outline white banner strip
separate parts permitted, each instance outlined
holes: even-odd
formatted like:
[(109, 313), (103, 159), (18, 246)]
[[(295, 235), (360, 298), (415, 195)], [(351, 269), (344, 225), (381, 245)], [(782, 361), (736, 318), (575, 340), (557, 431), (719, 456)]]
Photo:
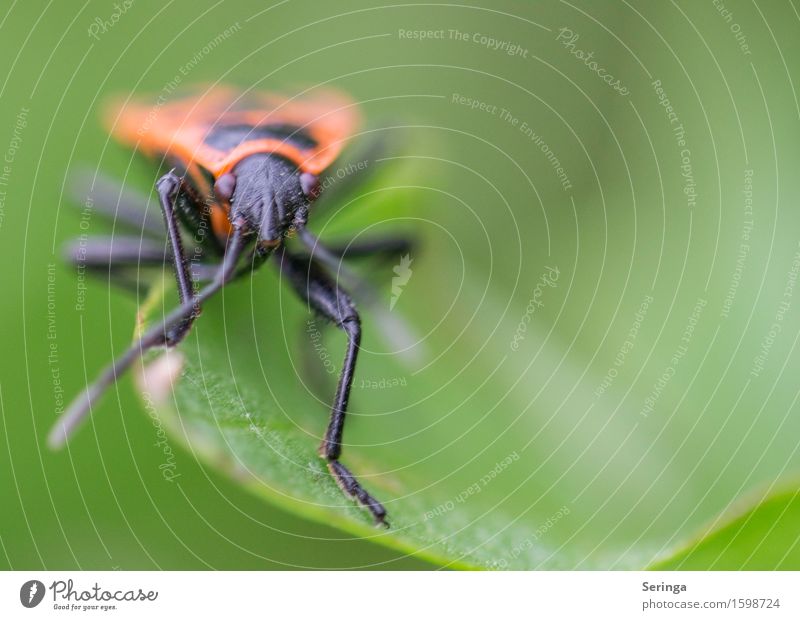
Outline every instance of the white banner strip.
[(493, 618), (505, 615), (515, 618), (554, 618), (563, 617), (596, 618), (690, 617), (703, 618), (800, 618), (798, 573), (786, 572), (473, 572), (43, 572), (6, 572), (0, 574), (0, 618), (131, 618), (164, 619), (186, 618), (195, 613), (202, 618), (323, 618), (327, 620), (362, 618), (381, 620), (446, 617)]

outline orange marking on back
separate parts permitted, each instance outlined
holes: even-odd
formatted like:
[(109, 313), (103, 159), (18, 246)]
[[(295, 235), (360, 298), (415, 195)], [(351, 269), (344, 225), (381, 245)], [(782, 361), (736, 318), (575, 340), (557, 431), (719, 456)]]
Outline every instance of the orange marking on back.
[(229, 220), (229, 208), (220, 204), (215, 204), (210, 211), (211, 228), (217, 238), (224, 244), (227, 240), (232, 231), (232, 226)]
[[(246, 156), (256, 153), (277, 153), (293, 161), (301, 170), (318, 174), (331, 165), (358, 125), (359, 115), (353, 102), (338, 91), (324, 90), (312, 95), (293, 98), (257, 90), (243, 95), (231, 87), (212, 87), (204, 92), (164, 103), (149, 104), (138, 100), (126, 103), (118, 101), (110, 106), (105, 117), (110, 130), (121, 141), (155, 157), (166, 155), (176, 157), (188, 164), (194, 163), (206, 169), (216, 177), (228, 171)], [(220, 123), (253, 125), (286, 124), (302, 127), (318, 144), (314, 148), (303, 149), (282, 140), (266, 139), (247, 141), (227, 151), (214, 148), (204, 143), (205, 136)]]

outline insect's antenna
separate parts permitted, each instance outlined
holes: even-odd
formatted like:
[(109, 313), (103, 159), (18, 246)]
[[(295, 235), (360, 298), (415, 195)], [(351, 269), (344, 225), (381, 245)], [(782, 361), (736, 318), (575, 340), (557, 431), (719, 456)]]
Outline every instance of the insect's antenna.
[(224, 286), (231, 278), (235, 271), (237, 263), (246, 245), (246, 241), (241, 227), (235, 226), (221, 265), (212, 282), (199, 292), (193, 299), (189, 300), (174, 310), (159, 324), (150, 329), (124, 353), (102, 372), (95, 381), (86, 388), (60, 417), (52, 428), (48, 437), (48, 446), (53, 449), (61, 448), (80, 423), (91, 413), (92, 405), (138, 359), (150, 348), (164, 344), (166, 333), (196, 313), (201, 305)]

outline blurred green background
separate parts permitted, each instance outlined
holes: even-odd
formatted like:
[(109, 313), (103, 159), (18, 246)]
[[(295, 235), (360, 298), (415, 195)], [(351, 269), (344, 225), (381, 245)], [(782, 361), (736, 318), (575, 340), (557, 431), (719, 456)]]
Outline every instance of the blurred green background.
[[(706, 531), (744, 495), (757, 502), (774, 488), (795, 488), (798, 470), (800, 302), (795, 284), (800, 258), (800, 104), (800, 17), (791, 2), (490, 2), (377, 6), (367, 2), (277, 2), (259, 9), (247, 2), (58, 3), (33, 1), (0, 9), (0, 52), (6, 68), (0, 90), (4, 166), (0, 187), (0, 250), (3, 262), (0, 487), (5, 499), (0, 518), (3, 566), (15, 569), (429, 568), (431, 564), (265, 503), (176, 444), (180, 485), (164, 481), (154, 427), (126, 378), (64, 452), (52, 454), (43, 446), (58, 400), (72, 397), (101, 366), (130, 342), (137, 302), (100, 280), (88, 281), (83, 308), (74, 272), (60, 260), (60, 244), (81, 233), (81, 217), (65, 193), (68, 170), (83, 164), (106, 172), (147, 193), (157, 175), (108, 139), (98, 120), (100, 104), (110, 93), (170, 94), (172, 83), (216, 82), (283, 90), (329, 82), (361, 101), (367, 120), (391, 119), (422, 138), (407, 147), (416, 175), (402, 180), (403, 217), (411, 217), (424, 244), (396, 309), (426, 335), (424, 370), (411, 372), (367, 333), (359, 372), (364, 378), (406, 377), (407, 387), (355, 391), (353, 422), (348, 431), (354, 462), (368, 463), (392, 509), (417, 514), (417, 525), (450, 558), (481, 566), (608, 568), (646, 566)], [(253, 367), (249, 384), (287, 407), (289, 420), (318, 435), (327, 414), (294, 375), (303, 305), (277, 297), (278, 278), (266, 268), (252, 283), (226, 294), (226, 320), (237, 306), (248, 315), (241, 335), (221, 333), (222, 305), (211, 305), (200, 332), (252, 343), (251, 307), (259, 313), (257, 336), (271, 380)], [(716, 567), (795, 568), (798, 527), (775, 544), (786, 552), (747, 564), (765, 536)], [(441, 517), (424, 518), (477, 483), (480, 491)], [(486, 484), (478, 482), (509, 455), (514, 463)], [(337, 358), (342, 341), (332, 334), (329, 345)], [(89, 232), (110, 230), (94, 217)], [(331, 218), (339, 239), (348, 228)], [(225, 373), (226, 357), (209, 370)], [(388, 296), (391, 273), (381, 283)]]

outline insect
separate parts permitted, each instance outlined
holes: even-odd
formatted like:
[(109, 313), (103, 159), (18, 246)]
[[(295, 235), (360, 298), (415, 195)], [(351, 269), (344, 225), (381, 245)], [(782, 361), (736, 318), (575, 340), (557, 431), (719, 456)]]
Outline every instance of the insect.
[[(360, 319), (354, 301), (333, 276), (343, 258), (406, 253), (411, 244), (403, 238), (386, 238), (350, 244), (344, 249), (323, 244), (307, 227), (308, 218), (324, 187), (319, 178), (332, 164), (358, 125), (357, 105), (335, 90), (299, 99), (266, 92), (241, 93), (232, 87), (217, 87), (158, 105), (135, 101), (113, 107), (107, 118), (113, 135), (168, 170), (155, 185), (163, 217), (167, 244), (136, 238), (97, 238), (84, 247), (80, 259), (85, 266), (121, 274), (126, 266), (173, 263), (180, 304), (159, 324), (153, 326), (102, 372), (72, 403), (50, 432), (49, 444), (60, 448), (103, 393), (150, 348), (176, 346), (187, 334), (205, 302), (231, 281), (251, 272), (270, 259), (309, 307), (347, 334), (347, 345), (328, 424), (318, 451), (342, 491), (369, 511), (377, 524), (388, 525), (386, 508), (365, 489), (341, 460), (343, 432), (361, 337)], [(139, 232), (152, 236), (157, 232), (152, 222), (143, 221), (142, 212), (120, 204), (105, 209), (121, 221), (139, 222)], [(194, 239), (192, 262), (184, 245), (187, 232)], [(203, 259), (194, 271), (198, 251)]]

